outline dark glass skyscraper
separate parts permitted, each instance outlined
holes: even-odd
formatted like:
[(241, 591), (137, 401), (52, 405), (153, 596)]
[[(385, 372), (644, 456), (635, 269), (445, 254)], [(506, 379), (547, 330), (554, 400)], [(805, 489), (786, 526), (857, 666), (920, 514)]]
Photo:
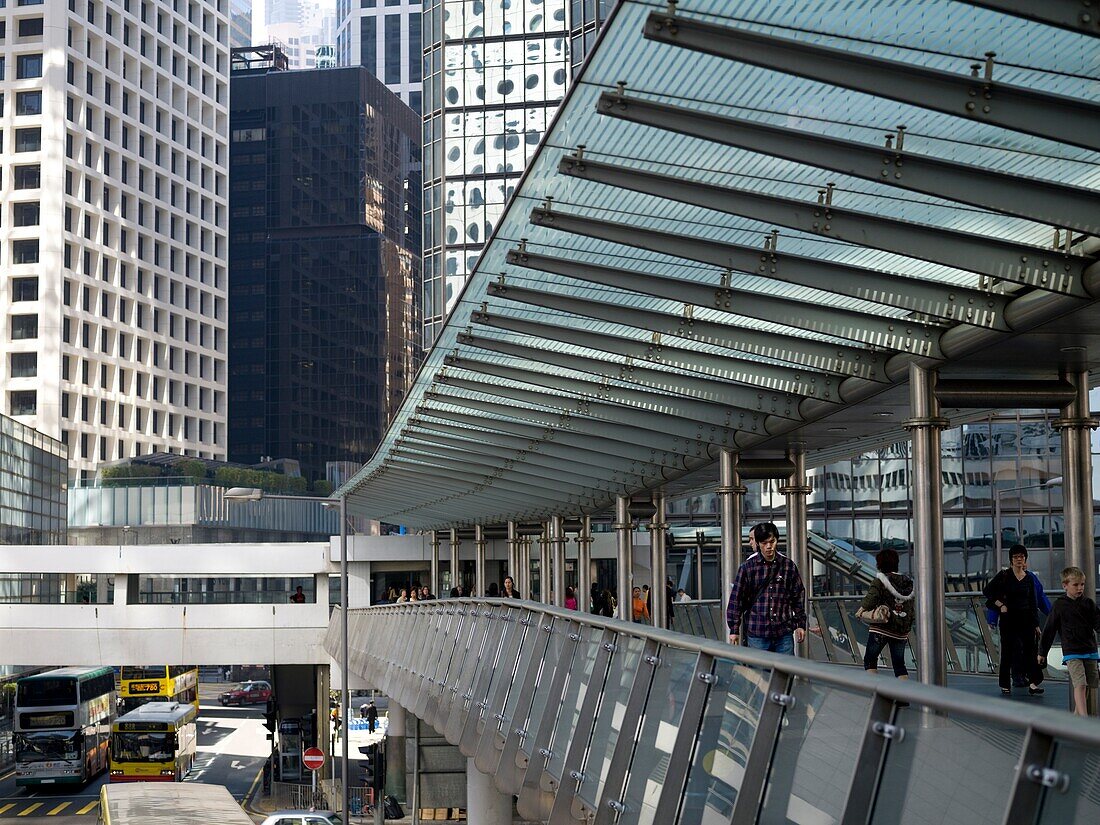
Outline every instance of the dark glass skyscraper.
[(414, 112), (363, 67), (302, 71), (277, 71), (261, 53), (265, 47), (233, 53), (230, 170), (230, 290), (229, 431), (231, 460), (252, 463), (266, 456), (297, 458), (306, 476), (323, 479), (326, 461), (366, 461), (407, 389), (419, 360), (421, 267), (419, 121)]

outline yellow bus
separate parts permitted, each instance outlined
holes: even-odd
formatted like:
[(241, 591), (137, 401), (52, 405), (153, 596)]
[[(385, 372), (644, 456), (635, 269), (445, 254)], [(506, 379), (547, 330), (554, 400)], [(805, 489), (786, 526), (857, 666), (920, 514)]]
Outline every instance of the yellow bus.
[(116, 719), (111, 728), (109, 782), (181, 782), (193, 765), (197, 749), (196, 710), (189, 704), (150, 702)]
[(121, 700), (120, 713), (127, 713), (150, 701), (163, 702), (175, 702), (181, 704), (192, 704), (197, 711), (199, 706), (198, 689), (198, 666), (188, 665), (186, 666), (125, 666), (121, 667), (119, 696)]
[(254, 825), (253, 821), (233, 798), (224, 786), (190, 782), (176, 785), (151, 785), (143, 784), (121, 785), (103, 785), (100, 795), (99, 825), (213, 825)]

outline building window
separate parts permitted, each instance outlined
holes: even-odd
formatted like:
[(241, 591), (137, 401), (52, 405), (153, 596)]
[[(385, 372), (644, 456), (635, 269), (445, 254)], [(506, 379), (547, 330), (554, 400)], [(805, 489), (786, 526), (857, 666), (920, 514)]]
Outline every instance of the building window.
[(16, 56), (17, 74), (17, 79), (26, 79), (42, 77), (43, 61), (42, 54), (26, 54)]
[(38, 284), (38, 279), (35, 277), (21, 277), (12, 279), (12, 301), (16, 302), (37, 301), (39, 293)]
[(39, 260), (39, 243), (38, 239), (26, 239), (12, 241), (12, 262), (15, 264), (26, 264), (37, 263)]
[(16, 116), (40, 115), (42, 112), (42, 91), (27, 91), (25, 92), (17, 92), (16, 97)]
[(10, 407), (11, 415), (15, 416), (36, 415), (36, 391), (31, 391), (14, 391), (10, 393)]
[(401, 38), (401, 15), (385, 15), (385, 71), (386, 83), (400, 83), (403, 60), (403, 52)]
[(11, 336), (12, 340), (26, 340), (38, 338), (38, 316), (34, 314), (26, 315), (13, 315), (11, 319)]
[(31, 202), (18, 202), (13, 204), (13, 224), (18, 227), (25, 226), (35, 226), (39, 225), (40, 219), (40, 206), (38, 201)]
[(15, 130), (15, 152), (26, 152), (39, 151), (41, 148), (41, 129), (38, 127), (20, 128)]
[(14, 167), (14, 187), (16, 190), (27, 189), (35, 189), (40, 187), (40, 166), (36, 164), (34, 165), (18, 166)]
[(43, 18), (39, 17), (37, 18), (26, 18), (18, 20), (18, 37), (27, 37), (42, 36), (43, 32)]
[(10, 373), (12, 378), (32, 378), (37, 376), (37, 352), (21, 352), (19, 353), (11, 353), (10, 358)]
[(377, 65), (377, 18), (372, 16), (365, 16), (360, 19), (360, 41), (361, 45), (360, 64), (369, 69), (373, 75), (376, 71)]

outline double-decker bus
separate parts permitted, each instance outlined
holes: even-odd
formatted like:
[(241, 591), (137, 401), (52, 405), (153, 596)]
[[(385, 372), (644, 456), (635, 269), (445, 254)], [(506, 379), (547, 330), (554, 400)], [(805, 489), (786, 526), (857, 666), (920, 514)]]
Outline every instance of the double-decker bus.
[(149, 702), (116, 719), (111, 728), (110, 769), (110, 782), (155, 781), (182, 781), (193, 765), (197, 748), (196, 710), (192, 704)]
[(160, 785), (134, 784), (126, 785), (104, 784), (100, 794), (99, 825), (212, 825), (253, 825), (253, 820), (234, 799), (224, 786), (191, 782), (177, 785)]
[(111, 667), (93, 668), (61, 668), (17, 680), (13, 743), (16, 766), (16, 784), (21, 786), (85, 782), (108, 767), (108, 741), (116, 709), (114, 673)]
[(181, 704), (192, 704), (197, 711), (199, 706), (198, 689), (198, 669), (195, 665), (177, 666), (122, 666), (120, 676), (121, 713), (127, 713), (148, 702), (175, 702)]

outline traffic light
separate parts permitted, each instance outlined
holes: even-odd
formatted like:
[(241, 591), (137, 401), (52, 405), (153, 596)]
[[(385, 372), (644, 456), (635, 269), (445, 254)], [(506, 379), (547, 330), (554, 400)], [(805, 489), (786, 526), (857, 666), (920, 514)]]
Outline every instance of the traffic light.
[(386, 768), (385, 747), (384, 743), (374, 744), (364, 749), (363, 770), (362, 780), (364, 785), (371, 788), (380, 793), (384, 790)]
[(273, 699), (269, 699), (267, 703), (264, 716), (265, 716), (264, 726), (270, 731), (274, 733), (277, 729), (277, 705)]

